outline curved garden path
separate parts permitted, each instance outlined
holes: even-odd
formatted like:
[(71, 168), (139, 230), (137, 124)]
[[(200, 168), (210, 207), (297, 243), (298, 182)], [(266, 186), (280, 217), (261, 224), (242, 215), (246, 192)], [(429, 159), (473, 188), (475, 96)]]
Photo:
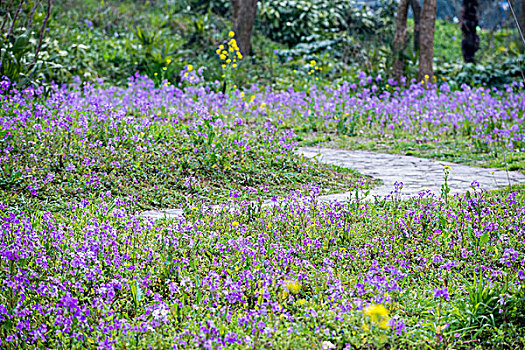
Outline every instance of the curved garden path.
[[(444, 167), (448, 165), (451, 169), (448, 179), (448, 184), (450, 188), (450, 195), (466, 192), (470, 188), (473, 181), (478, 181), (480, 189), (492, 190), (507, 186), (511, 184), (525, 183), (525, 174), (513, 171), (507, 171), (489, 168), (472, 167), (455, 163), (395, 154), (387, 154), (372, 152), (322, 148), (301, 147), (295, 153), (310, 158), (316, 157), (320, 162), (353, 169), (364, 175), (368, 175), (382, 180), (384, 184), (371, 190), (367, 198), (373, 198), (377, 196), (381, 198), (391, 195), (396, 182), (402, 182), (403, 186), (398, 195), (400, 199), (406, 199), (413, 196), (417, 196), (420, 192), (430, 191), (439, 196), (441, 192), (441, 186), (444, 181)], [(141, 213), (145, 217), (156, 218), (181, 216), (183, 212), (181, 209), (169, 209), (165, 210), (152, 210)], [(347, 192), (320, 196), (317, 200), (324, 201), (347, 201), (353, 193)]]
[[(448, 179), (451, 195), (458, 193), (463, 193), (470, 189), (472, 181), (477, 181), (481, 189), (492, 190), (507, 186), (509, 182), (514, 185), (525, 181), (525, 175), (519, 172), (485, 168), (473, 167), (455, 163), (395, 154), (387, 154), (363, 151), (356, 151), (322, 148), (300, 148), (296, 153), (311, 158), (317, 156), (319, 161), (325, 163), (353, 169), (363, 174), (382, 179), (384, 184), (371, 190), (369, 196), (378, 196), (383, 197), (391, 194), (394, 189), (395, 182), (403, 182), (403, 187), (400, 193), (403, 200), (428, 190), (439, 196), (441, 192), (441, 186), (444, 182), (444, 167), (448, 165), (451, 169)], [(321, 196), (325, 200), (343, 200), (348, 199), (348, 193)]]

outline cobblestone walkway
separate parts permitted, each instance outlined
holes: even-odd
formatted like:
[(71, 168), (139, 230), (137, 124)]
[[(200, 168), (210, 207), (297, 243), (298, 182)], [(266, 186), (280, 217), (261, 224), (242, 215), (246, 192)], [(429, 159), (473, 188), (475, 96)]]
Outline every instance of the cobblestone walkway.
[[(353, 169), (363, 174), (382, 179), (384, 184), (371, 190), (369, 196), (378, 196), (383, 197), (389, 195), (394, 189), (394, 182), (402, 182), (401, 198), (406, 199), (423, 191), (429, 190), (439, 196), (441, 192), (441, 186), (444, 182), (444, 167), (449, 165), (451, 169), (448, 180), (448, 184), (451, 190), (449, 194), (463, 193), (469, 190), (473, 181), (477, 181), (482, 189), (492, 190), (507, 186), (509, 183), (514, 184), (525, 182), (525, 175), (520, 173), (488, 168), (473, 167), (444, 161), (440, 161), (409, 156), (361, 151), (355, 151), (321, 148), (300, 148), (296, 153), (310, 158), (315, 157), (321, 162)], [(330, 201), (343, 201), (348, 199), (349, 193), (342, 193), (319, 197), (320, 199)]]
[[(317, 157), (318, 161), (325, 163), (353, 169), (364, 175), (368, 175), (383, 180), (383, 185), (373, 189), (369, 192), (368, 199), (377, 196), (383, 198), (391, 194), (394, 189), (395, 182), (403, 182), (403, 187), (400, 193), (401, 199), (406, 199), (428, 190), (439, 196), (441, 192), (441, 186), (444, 181), (444, 166), (450, 166), (451, 170), (448, 180), (448, 184), (451, 190), (449, 194), (463, 193), (470, 189), (472, 181), (477, 181), (481, 189), (492, 190), (508, 186), (509, 180), (512, 185), (525, 182), (525, 175), (518, 172), (508, 172), (496, 169), (472, 167), (444, 161), (439, 161), (409, 156), (361, 151), (356, 151), (322, 148), (305, 148), (297, 149), (296, 154), (310, 158)], [(141, 216), (154, 218), (171, 217), (180, 217), (184, 212), (180, 209), (169, 209), (167, 210), (152, 210), (143, 212)], [(319, 201), (347, 201), (352, 193), (347, 192), (335, 194), (320, 196)], [(273, 203), (268, 201), (267, 205)]]

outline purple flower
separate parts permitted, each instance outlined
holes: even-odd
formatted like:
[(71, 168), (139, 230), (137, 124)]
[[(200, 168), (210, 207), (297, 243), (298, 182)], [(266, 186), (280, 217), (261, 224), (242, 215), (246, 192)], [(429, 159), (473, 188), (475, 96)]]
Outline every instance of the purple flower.
[(434, 298), (443, 298), (443, 299), (448, 301), (450, 298), (448, 291), (449, 290), (445, 287), (446, 288), (435, 288), (434, 291)]
[(406, 325), (404, 319), (403, 319), (396, 315), (390, 320), (391, 327), (394, 333), (399, 336), (405, 333), (406, 331)]

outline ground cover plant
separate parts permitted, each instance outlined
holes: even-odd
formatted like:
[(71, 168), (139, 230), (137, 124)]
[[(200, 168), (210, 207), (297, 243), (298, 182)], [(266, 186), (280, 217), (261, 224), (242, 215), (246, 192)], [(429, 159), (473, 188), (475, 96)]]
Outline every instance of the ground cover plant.
[[(6, 203), (19, 210), (36, 207), (51, 210), (63, 210), (71, 199), (78, 200), (108, 191), (117, 196), (134, 195), (138, 200), (138, 208), (169, 207), (183, 204), (191, 207), (201, 201), (211, 204), (220, 203), (232, 198), (252, 199), (288, 195), (290, 190), (299, 190), (309, 183), (321, 187), (324, 193), (348, 190), (356, 181), (359, 175), (349, 170), (325, 166), (292, 156), (295, 143), (293, 131), (279, 128), (279, 124), (269, 119), (257, 124), (242, 118), (246, 113), (267, 113), (262, 94), (252, 96), (251, 104), (247, 104), (238, 92), (234, 102), (201, 86), (181, 90), (165, 83), (157, 90), (151, 80), (138, 76), (130, 79), (128, 88), (104, 88), (87, 84), (54, 89), (49, 98), (41, 97), (42, 89), (28, 89), (2, 95), (2, 147), (6, 152), (2, 162), (1, 185)], [(4, 92), (12, 87), (5, 81)], [(191, 78), (199, 74), (192, 70)]]
[(2, 285), (0, 316), (2, 347), (9, 349), (24, 346), (42, 348), (265, 348), (403, 348), (407, 347), (456, 348), (521, 348), (524, 344), (525, 315), (523, 233), (525, 212), (523, 192), (492, 194), (477, 191), (475, 184), (467, 197), (439, 198), (426, 194), (408, 202), (391, 201), (372, 203), (316, 204), (314, 187), (310, 196), (292, 196), (281, 206), (263, 208), (242, 202), (237, 212), (210, 212), (198, 207), (183, 219), (151, 222), (132, 215), (135, 200), (114, 198), (108, 194), (73, 204), (61, 214), (27, 212), (16, 215), (6, 206), (2, 207), (1, 259), (0, 266)]
[[(362, 199), (379, 182), (352, 171), (303, 158), (294, 152), (299, 146), (318, 146), (393, 152), (525, 172), (525, 94), (523, 90), (523, 50), (515, 29), (479, 30), (481, 45), (476, 64), (462, 64), (460, 26), (445, 19), (436, 21), (434, 73), (415, 82), (417, 64), (411, 43), (406, 50), (405, 79), (391, 80), (395, 1), (388, 0), (373, 8), (343, 0), (260, 1), (250, 56), (241, 54), (231, 22), (230, 0), (104, 1), (95, 0), (17, 1), (1, 2), (0, 55), (0, 349), (184, 349), (393, 349), (416, 348), (448, 349), (525, 348), (525, 184), (516, 184), (493, 193), (483, 192), (475, 180), (468, 193), (451, 197), (447, 182), (455, 167), (444, 166), (442, 193), (421, 192), (416, 198), (400, 202), (403, 184), (397, 182), (388, 198)], [(181, 208), (181, 217), (153, 220), (140, 215), (146, 209)], [(353, 195), (347, 203), (323, 203), (319, 195), (348, 191)]]
[[(2, 138), (3, 147), (7, 150), (2, 166), (2, 189), (9, 194), (9, 203), (20, 209), (32, 202), (52, 210), (61, 210), (69, 199), (79, 199), (109, 190), (114, 195), (124, 196), (130, 194), (137, 196), (141, 208), (174, 206), (188, 202), (188, 192), (193, 201), (222, 202), (237, 196), (254, 199), (265, 193), (267, 197), (289, 194), (289, 190), (299, 189), (306, 183), (315, 183), (324, 193), (348, 190), (358, 177), (341, 169), (330, 169), (293, 157), (292, 150), (298, 144), (317, 145), (323, 142), (341, 147), (390, 150), (437, 158), (499, 167), (510, 170), (523, 170), (525, 166), (523, 118), (524, 96), (517, 83), (503, 91), (465, 87), (463, 91), (450, 91), (447, 84), (428, 88), (420, 84), (407, 88), (364, 75), (355, 83), (344, 83), (335, 87), (319, 88), (313, 85), (305, 91), (272, 91), (255, 87), (246, 91), (234, 90), (225, 95), (204, 84), (198, 70), (188, 66), (182, 73), (186, 89), (175, 87), (167, 82), (154, 82), (140, 75), (130, 79), (127, 88), (105, 87), (98, 84), (73, 85), (68, 88), (55, 88), (49, 97), (41, 97), (43, 89), (29, 89), (7, 94), (11, 86), (5, 81), (2, 109), (4, 128)], [(312, 71), (317, 62), (311, 61)]]
[[(431, 146), (457, 139), (457, 148), (473, 153), (506, 149), (506, 163), (523, 152), (523, 92), (516, 83), (501, 91), (466, 87), (452, 92), (447, 83), (406, 85), (361, 74), (357, 80), (325, 87), (315, 85), (317, 61), (308, 62), (313, 75), (303, 91), (276, 91), (265, 87), (240, 90), (230, 85), (226, 93), (203, 81), (198, 69), (186, 65), (181, 74), (181, 86), (137, 75), (129, 79), (127, 87), (111, 87), (98, 82), (18, 90), (6, 80), (1, 83), (2, 166), (0, 256), (0, 338), (2, 347), (63, 348), (331, 348), (480, 347), (517, 348), (525, 346), (524, 244), (525, 210), (524, 186), (493, 193), (480, 192), (475, 181), (468, 195), (448, 197), (445, 177), (455, 169), (445, 168), (443, 194), (425, 194), (401, 203), (394, 192), (390, 199), (362, 202), (365, 181), (354, 173), (298, 158), (293, 152), (298, 142), (316, 144), (322, 139), (307, 139), (307, 131), (345, 140), (357, 135), (378, 140), (399, 140), (410, 134)], [(185, 208), (183, 219), (153, 221), (138, 216), (144, 208), (177, 206)], [(318, 203), (318, 194), (350, 190), (356, 194), (349, 203)], [(207, 204), (229, 201), (235, 210), (211, 211)], [(254, 198), (280, 197), (278, 203), (267, 208)]]
[[(301, 145), (320, 145), (353, 149), (360, 149), (407, 154), (480, 166), (487, 166), (510, 170), (525, 171), (524, 134), (524, 102), (522, 89), (523, 83), (514, 83), (501, 90), (480, 87), (472, 88), (464, 85), (462, 90), (452, 91), (448, 83), (444, 82), (433, 88), (428, 89), (421, 84), (412, 85), (408, 88), (390, 79), (382, 79), (380, 75), (375, 77), (363, 75), (357, 83), (348, 83), (337, 89), (327, 88), (323, 91), (330, 91), (330, 103), (323, 103), (316, 111), (309, 124), (303, 121), (303, 125), (299, 126), (300, 120), (295, 123), (295, 129)], [(313, 105), (320, 106), (325, 92), (311, 95), (307, 99)]]

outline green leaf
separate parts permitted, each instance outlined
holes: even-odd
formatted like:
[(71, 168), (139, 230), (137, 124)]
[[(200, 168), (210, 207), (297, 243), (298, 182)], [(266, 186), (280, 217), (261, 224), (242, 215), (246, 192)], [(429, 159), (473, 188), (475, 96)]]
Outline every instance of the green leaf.
[(16, 39), (12, 49), (14, 54), (20, 57), (20, 54), (23, 54), (26, 50), (27, 52), (29, 41), (29, 32), (27, 31), (22, 34)]
[(480, 243), (483, 244), (487, 243), (488, 242), (490, 237), (488, 233), (486, 231), (480, 238)]
[(135, 303), (136, 307), (139, 307), (143, 294), (142, 289), (141, 291), (140, 285), (138, 281), (131, 281), (129, 284), (133, 299), (134, 303)]

